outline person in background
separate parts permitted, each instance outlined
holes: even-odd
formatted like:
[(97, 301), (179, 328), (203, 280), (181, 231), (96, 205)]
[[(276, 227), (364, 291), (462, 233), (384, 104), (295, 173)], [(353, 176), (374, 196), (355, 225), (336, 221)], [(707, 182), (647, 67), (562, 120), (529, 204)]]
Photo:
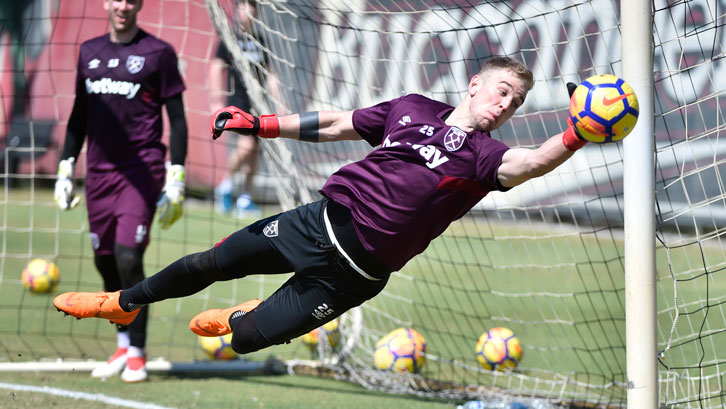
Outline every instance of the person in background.
[[(252, 196), (253, 185), (258, 166), (260, 151), (259, 138), (254, 135), (236, 135), (227, 138), (228, 154), (224, 178), (215, 190), (215, 200), (218, 211), (225, 214), (232, 212), (239, 218), (255, 218), (261, 216), (261, 211)], [(263, 39), (257, 35), (253, 22), (257, 15), (257, 3), (253, 0), (237, 0), (237, 24), (235, 24), (238, 46), (250, 66), (253, 77), (247, 80), (262, 84), (279, 103), (280, 99), (277, 79), (270, 66), (267, 55), (263, 50), (264, 44)], [(248, 112), (253, 112), (252, 105), (243, 76), (234, 67), (232, 55), (223, 42), (220, 41), (216, 54), (209, 67), (210, 91), (210, 106), (212, 113), (228, 105), (236, 106)]]
[[(74, 192), (73, 178), (75, 165), (87, 135), (86, 197), (94, 262), (101, 276), (105, 291), (116, 291), (132, 287), (144, 279), (143, 255), (149, 242), (149, 232), (156, 209), (160, 212), (159, 223), (164, 230), (174, 223), (182, 214), (185, 175), (184, 164), (187, 151), (187, 128), (182, 95), (185, 87), (178, 68), (177, 56), (171, 45), (141, 30), (137, 25), (137, 16), (143, 5), (142, 0), (104, 0), (103, 5), (109, 15), (110, 33), (84, 42), (81, 46), (78, 61), (75, 99), (69, 121), (55, 186), (54, 198), (61, 210), (70, 210), (77, 206), (80, 199)], [(117, 320), (117, 349), (110, 359), (92, 372), (92, 377), (103, 378), (118, 375), (126, 382), (140, 382), (147, 379), (145, 346), (147, 333), (148, 308), (141, 309), (135, 320)], [(166, 107), (170, 125), (170, 147), (171, 165), (165, 170), (166, 147), (162, 142), (162, 106)]]

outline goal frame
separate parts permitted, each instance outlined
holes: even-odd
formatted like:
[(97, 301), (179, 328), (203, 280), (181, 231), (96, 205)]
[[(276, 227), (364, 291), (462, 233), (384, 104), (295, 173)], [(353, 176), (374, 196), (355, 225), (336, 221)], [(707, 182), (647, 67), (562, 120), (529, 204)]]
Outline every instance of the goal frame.
[(627, 407), (657, 409), (658, 403), (657, 345), (656, 336), (657, 329), (655, 233), (655, 176), (654, 149), (655, 145), (654, 102), (654, 66), (653, 12), (651, 2), (647, 0), (620, 1), (621, 11), (621, 35), (627, 42), (621, 42), (623, 76), (631, 85), (638, 96), (639, 112), (638, 123), (629, 137), (624, 140), (624, 248), (626, 319), (626, 333)]

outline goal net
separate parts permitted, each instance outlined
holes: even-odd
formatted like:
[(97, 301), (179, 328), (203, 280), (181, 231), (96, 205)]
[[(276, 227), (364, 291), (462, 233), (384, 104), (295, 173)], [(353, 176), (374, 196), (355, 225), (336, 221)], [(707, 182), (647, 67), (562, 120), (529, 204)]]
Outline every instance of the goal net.
[[(343, 351), (333, 351), (323, 343), (312, 354), (298, 342), (266, 351), (285, 358), (294, 372), (326, 372), (377, 390), (452, 398), (537, 399), (548, 403), (590, 407), (624, 407), (627, 393), (623, 219), (623, 144), (588, 145), (552, 173), (505, 192), (490, 194), (392, 278), (384, 291), (341, 322)], [(139, 17), (142, 28), (172, 43), (179, 54), (188, 90), (185, 98), (193, 143), (188, 164), (190, 183), (210, 188), (222, 178), (224, 149), (208, 140), (207, 66), (213, 58), (218, 38), (233, 52), (235, 69), (245, 74), (257, 69), (277, 77), (280, 94), (274, 95), (250, 74), (244, 78), (257, 113), (345, 110), (367, 106), (409, 93), (419, 93), (455, 106), (463, 98), (469, 79), (489, 55), (507, 55), (523, 61), (535, 74), (535, 86), (514, 118), (491, 135), (511, 146), (536, 148), (550, 136), (564, 130), (568, 100), (565, 84), (603, 73), (621, 74), (621, 39), (619, 2), (611, 0), (577, 1), (453, 2), (376, 0), (328, 1), (259, 1), (252, 33), (239, 33), (235, 0), (164, 1), (146, 4)], [(725, 254), (722, 238), (726, 224), (725, 147), (719, 135), (725, 126), (724, 0), (655, 1), (654, 5), (656, 165), (657, 274), (659, 399), (662, 406), (710, 408), (723, 407), (726, 357)], [(36, 34), (21, 37), (27, 53), (9, 72), (28, 85), (26, 123), (29, 144), (13, 146), (6, 137), (5, 157), (24, 155), (17, 171), (5, 165), (0, 291), (5, 297), (0, 310), (0, 359), (11, 362), (45, 358), (104, 358), (112, 349), (113, 333), (105, 323), (58, 319), (49, 297), (28, 294), (20, 289), (19, 272), (30, 257), (54, 258), (62, 270), (59, 290), (97, 290), (100, 282), (93, 267), (84, 214), (57, 213), (47, 192), (57, 158), (57, 144), (74, 95), (63, 79), (73, 78), (77, 48), (90, 34), (70, 27), (94, 27), (100, 35), (106, 27), (103, 13), (86, 0), (85, 16), (66, 10), (68, 2), (37, 1), (48, 8), (24, 13), (20, 19)], [(262, 172), (282, 209), (320, 197), (317, 191), (334, 170), (365, 155), (371, 148), (361, 141), (318, 144), (276, 140), (263, 142), (265, 167)], [(170, 360), (197, 359), (196, 340), (185, 327), (190, 317), (206, 308), (231, 306), (249, 297), (267, 297), (285, 278), (251, 277), (217, 285), (197, 295), (152, 306), (153, 331), (149, 343), (150, 354)], [(204, 249), (243, 223), (217, 215), (207, 201), (189, 203), (186, 214), (169, 234), (155, 231), (144, 263), (149, 274), (184, 254)], [(373, 352), (377, 340), (399, 326), (417, 329), (427, 340), (426, 363), (418, 374), (396, 374), (374, 369)], [(487, 371), (477, 363), (473, 350), (480, 335), (493, 326), (511, 328), (521, 340), (525, 352), (519, 367), (509, 372)], [(239, 38), (259, 42), (268, 62), (262, 66), (236, 51)], [(69, 61), (31, 57), (32, 46), (66, 48)], [(45, 117), (54, 121), (54, 133), (45, 147), (33, 137)], [(4, 67), (10, 64), (14, 41), (6, 29), (0, 40)], [(5, 135), (12, 126), (12, 99), (4, 95)], [(67, 24), (63, 39), (49, 28)]]

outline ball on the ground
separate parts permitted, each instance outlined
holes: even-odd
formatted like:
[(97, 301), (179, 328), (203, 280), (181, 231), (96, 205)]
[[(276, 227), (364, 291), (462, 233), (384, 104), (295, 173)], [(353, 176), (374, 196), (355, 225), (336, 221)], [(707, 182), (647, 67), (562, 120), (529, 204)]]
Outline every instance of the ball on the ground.
[(199, 346), (208, 358), (214, 360), (231, 360), (237, 358), (237, 353), (233, 350), (231, 345), (232, 339), (232, 334), (225, 334), (227, 335), (212, 337), (204, 337), (200, 336), (198, 339)]
[(505, 371), (513, 369), (519, 365), (523, 356), (523, 349), (519, 338), (510, 329), (502, 327), (497, 327), (489, 330), (481, 335), (476, 344), (475, 351), (477, 360), (484, 369), (491, 370)]
[(581, 137), (591, 142), (598, 143), (607, 143), (619, 141), (626, 137), (635, 127), (639, 113), (639, 107), (636, 95), (632, 87), (620, 77), (609, 74), (591, 76), (577, 86), (570, 100), (569, 112), (572, 123)]
[(59, 271), (57, 266), (51, 260), (37, 258), (30, 261), (23, 270), (21, 276), (21, 280), (25, 288), (30, 291), (36, 293), (48, 293), (53, 291), (59, 282)]
[(426, 342), (423, 336), (415, 330), (411, 328), (398, 328), (381, 338), (376, 344), (374, 354), (374, 361), (377, 368), (384, 370), (415, 373), (419, 372), (425, 363)]
[(339, 325), (340, 325), (339, 320), (336, 318), (303, 335), (301, 338), (306, 347), (312, 351), (317, 351), (318, 345), (320, 339), (326, 339), (329, 346), (334, 350), (338, 349), (341, 343), (341, 335)]

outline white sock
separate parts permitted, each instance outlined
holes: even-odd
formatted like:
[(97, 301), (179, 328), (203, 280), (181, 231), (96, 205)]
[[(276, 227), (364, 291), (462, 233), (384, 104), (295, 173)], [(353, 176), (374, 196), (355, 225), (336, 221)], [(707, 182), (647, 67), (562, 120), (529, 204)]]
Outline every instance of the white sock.
[(241, 208), (245, 208), (249, 206), (252, 201), (252, 200), (251, 196), (247, 193), (243, 193), (243, 194), (239, 196), (236, 202), (236, 205)]
[(231, 180), (227, 176), (217, 187), (217, 191), (221, 194), (226, 194), (231, 193), (233, 189), (233, 185)]
[(130, 345), (130, 341), (129, 332), (127, 331), (120, 331), (118, 332), (117, 333), (117, 344), (118, 348), (128, 348)]
[(145, 352), (144, 348), (141, 348), (133, 346), (129, 346), (128, 350), (127, 355), (128, 358), (137, 357), (143, 357), (145, 356)]

